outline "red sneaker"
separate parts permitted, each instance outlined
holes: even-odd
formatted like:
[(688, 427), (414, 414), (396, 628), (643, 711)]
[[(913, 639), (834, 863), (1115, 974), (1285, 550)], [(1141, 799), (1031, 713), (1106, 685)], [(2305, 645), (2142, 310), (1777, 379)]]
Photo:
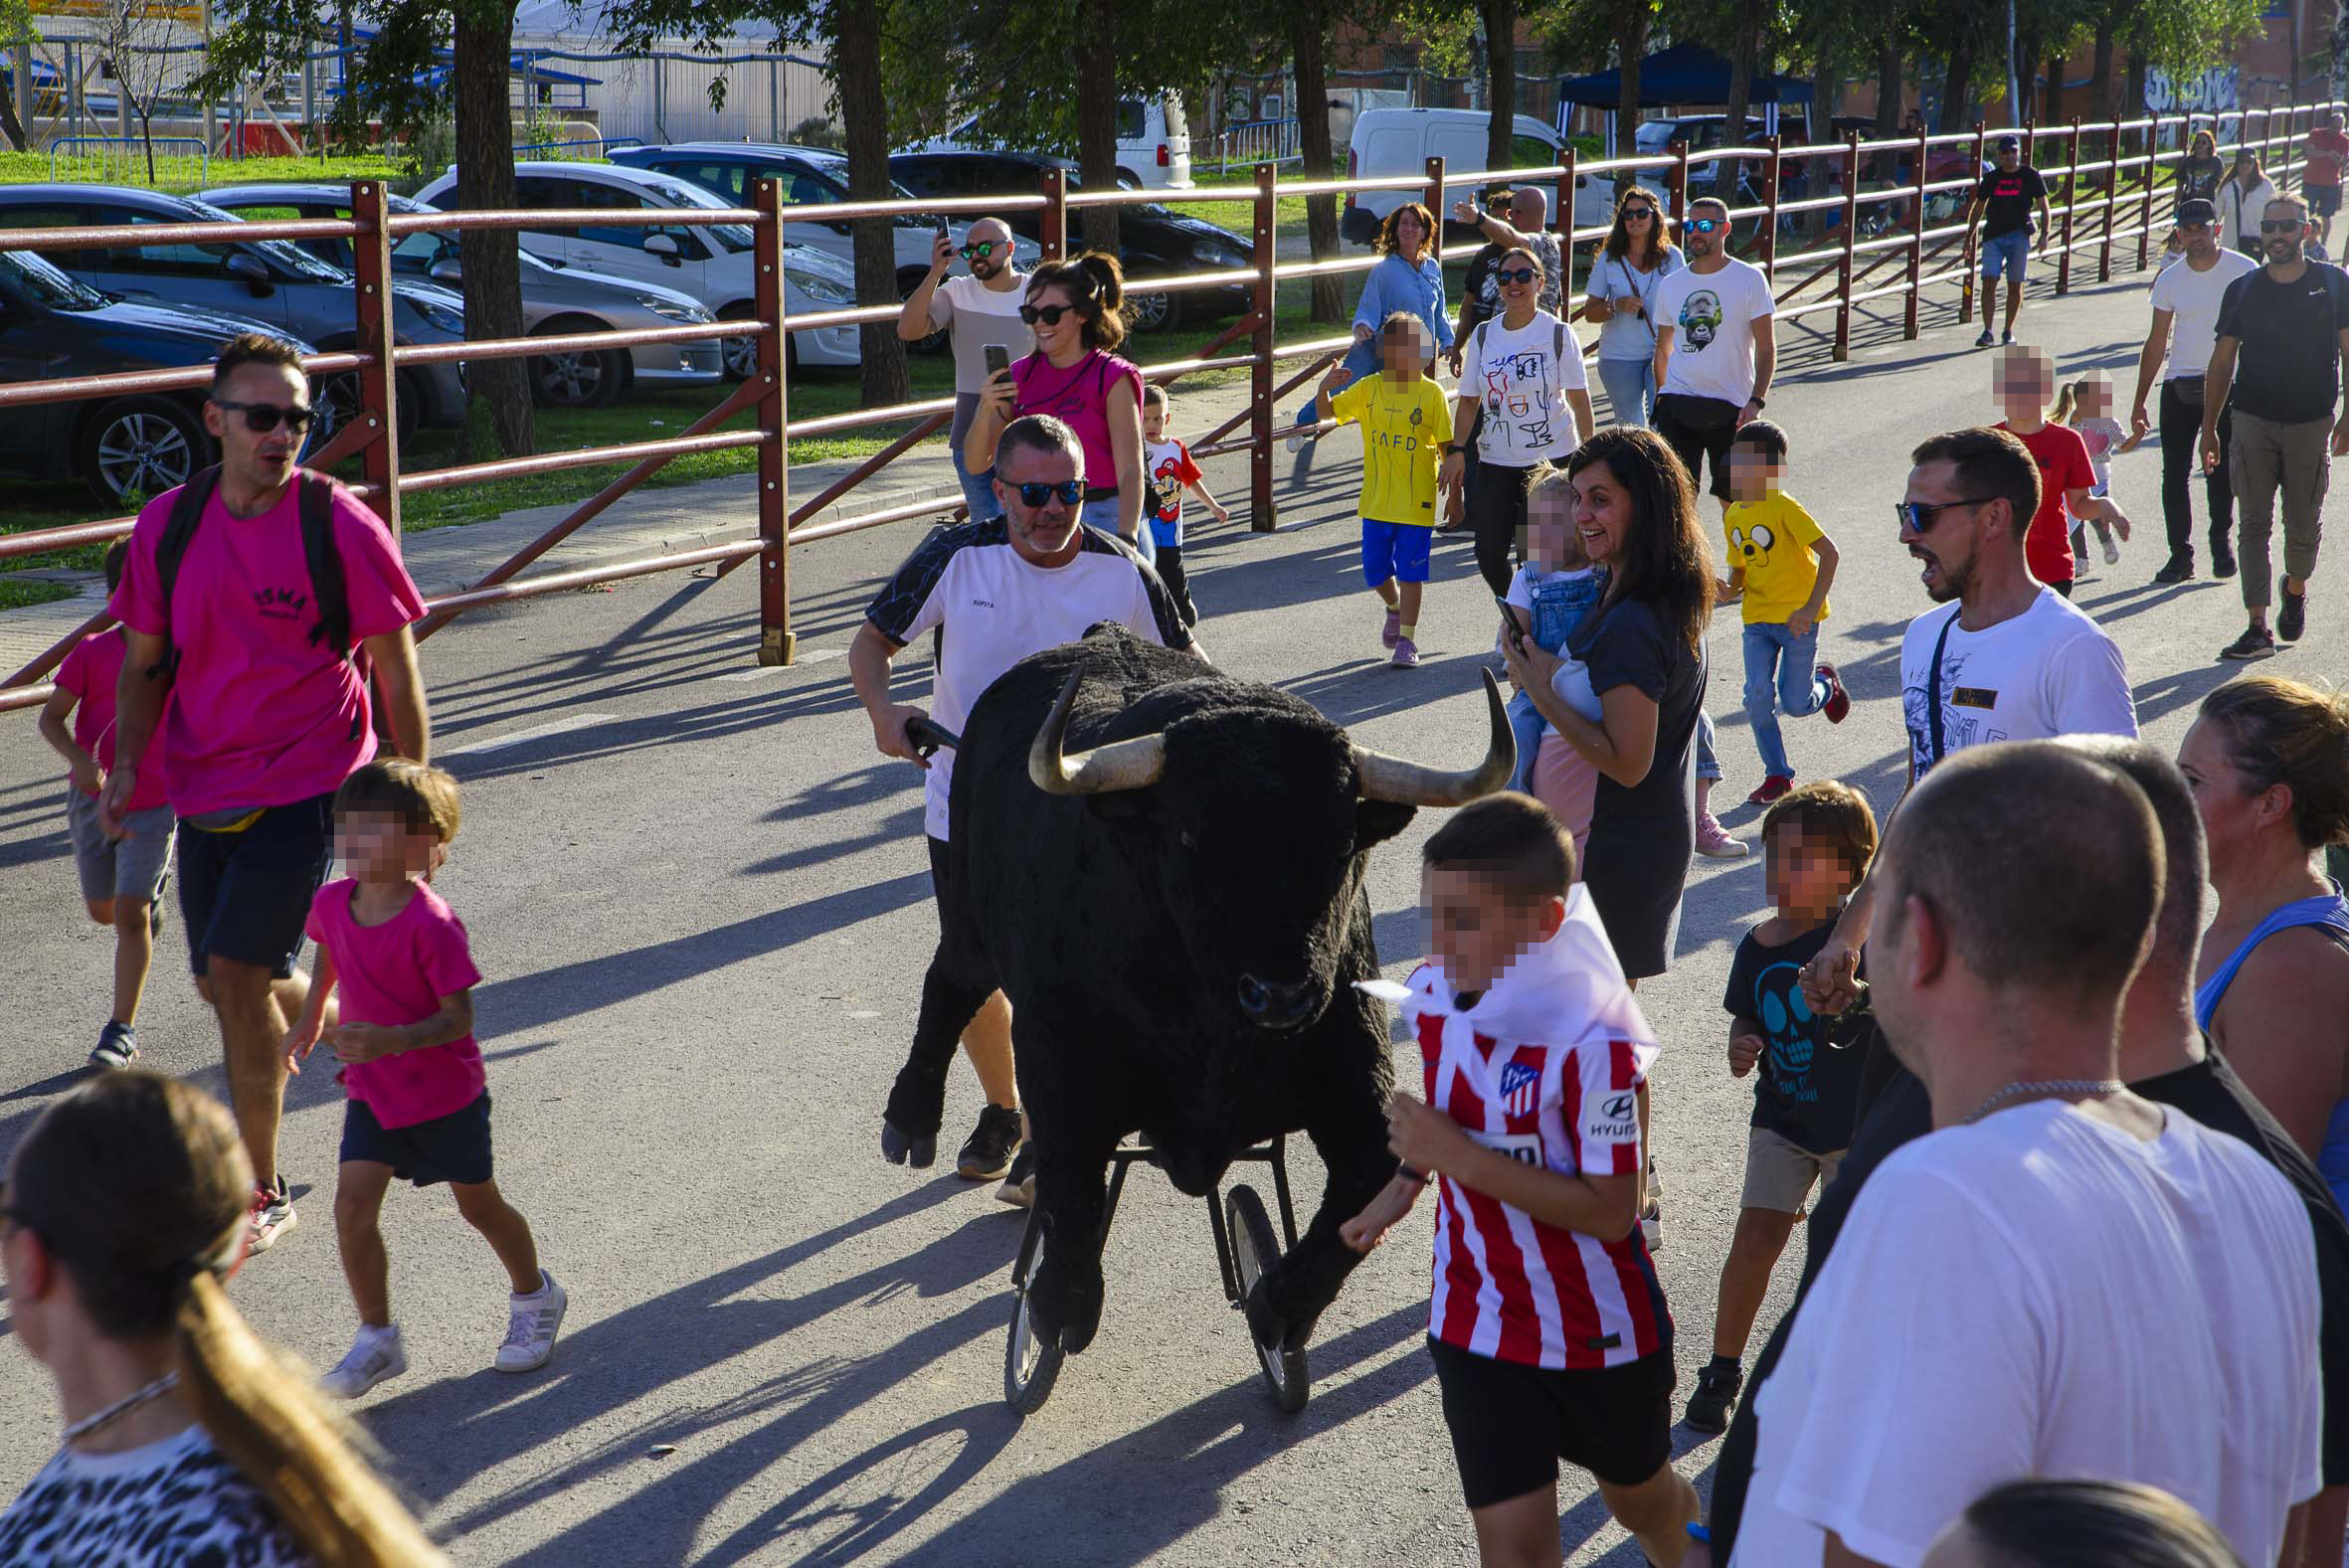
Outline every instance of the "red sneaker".
[(1831, 724), (1841, 724), (1850, 711), (1851, 699), (1834, 665), (1821, 662), (1817, 667), (1818, 673), (1826, 679), (1830, 688), (1829, 694), (1820, 709)]
[(1780, 776), (1768, 776), (1762, 783), (1747, 798), (1747, 804), (1755, 806), (1767, 806), (1793, 789), (1793, 782), (1791, 778)]

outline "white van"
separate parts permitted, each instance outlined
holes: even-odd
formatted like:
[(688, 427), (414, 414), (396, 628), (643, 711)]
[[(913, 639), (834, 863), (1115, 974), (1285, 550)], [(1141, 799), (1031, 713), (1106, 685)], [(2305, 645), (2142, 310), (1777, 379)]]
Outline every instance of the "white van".
[[(1355, 115), (1349, 147), (1349, 178), (1382, 178), (1422, 172), (1429, 157), (1444, 157), (1448, 174), (1485, 168), (1490, 115), (1480, 110), (1440, 108), (1367, 108)], [(1340, 232), (1351, 243), (1368, 246), (1386, 215), (1415, 194), (1391, 189), (1349, 194)], [(1527, 168), (1562, 165), (1564, 141), (1552, 127), (1522, 113), (1515, 117), (1511, 166)], [(1613, 186), (1606, 180), (1576, 176), (1572, 223), (1576, 229), (1603, 228), (1612, 218)], [(1476, 187), (1449, 187), (1446, 203), (1475, 199)], [(1541, 183), (1554, 219), (1559, 210), (1554, 183)]]
[[(1177, 95), (1168, 94), (1118, 99), (1118, 185), (1128, 189), (1189, 189), (1192, 185), (1190, 141), (1184, 111)], [(996, 143), (979, 136), (975, 116), (956, 125), (950, 132), (893, 150), (897, 153), (1000, 151)]]

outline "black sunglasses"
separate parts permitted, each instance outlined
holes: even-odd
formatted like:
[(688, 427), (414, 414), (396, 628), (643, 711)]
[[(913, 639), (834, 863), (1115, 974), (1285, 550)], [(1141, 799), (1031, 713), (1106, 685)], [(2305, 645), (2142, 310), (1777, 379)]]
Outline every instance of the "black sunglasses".
[(1063, 316), (1077, 310), (1075, 305), (1055, 304), (1036, 306), (1022, 304), (1017, 311), (1021, 320), (1031, 326), (1041, 322), (1046, 325), (1057, 325)]
[(1979, 497), (1944, 503), (1927, 503), (1905, 502), (1896, 503), (1895, 510), (1899, 523), (1905, 530), (1920, 534), (1927, 532), (1936, 525), (1940, 512), (1957, 507), (1985, 505), (1996, 497)]
[(1690, 232), (1698, 234), (1710, 234), (1726, 227), (1725, 220), (1705, 218), (1688, 220), (1684, 227)]
[(2260, 232), (2269, 234), (2290, 233), (2303, 228), (2304, 220), (2294, 219), (2282, 221), (2270, 221), (2262, 220), (2259, 225)]
[(965, 261), (989, 259), (996, 249), (1006, 243), (990, 241), (967, 243), (960, 248), (959, 254)]
[(1496, 268), (1494, 275), (1503, 285), (1513, 284), (1532, 283), (1539, 274), (1536, 268), (1529, 266), (1510, 268)]
[(213, 404), (222, 409), (242, 413), (246, 427), (252, 432), (266, 434), (274, 431), (281, 422), (297, 433), (306, 430), (317, 417), (317, 411), (309, 407), (238, 402), (222, 399), (212, 399)]
[(1621, 215), (1626, 220), (1638, 219), (1645, 220), (1654, 218), (1656, 214), (1652, 207), (1624, 208)]
[(1066, 481), (1052, 482), (1032, 481), (1009, 485), (1016, 491), (1024, 505), (1032, 509), (1042, 507), (1055, 496), (1066, 505), (1075, 506), (1083, 500), (1086, 487), (1081, 478)]

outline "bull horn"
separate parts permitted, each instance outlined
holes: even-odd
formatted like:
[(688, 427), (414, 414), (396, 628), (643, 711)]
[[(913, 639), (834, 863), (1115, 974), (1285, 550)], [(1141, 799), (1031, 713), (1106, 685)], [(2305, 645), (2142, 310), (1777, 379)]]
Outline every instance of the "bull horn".
[(1490, 669), (1482, 672), (1490, 717), (1490, 738), (1485, 758), (1475, 769), (1464, 773), (1445, 772), (1394, 758), (1357, 746), (1354, 750), (1361, 798), (1414, 805), (1458, 806), (1501, 788), (1512, 776), (1516, 763), (1516, 748), (1505, 705)]
[(1084, 795), (1142, 788), (1158, 783), (1166, 769), (1165, 737), (1156, 734), (1108, 744), (1068, 758), (1063, 756), (1062, 745), (1073, 700), (1081, 680), (1082, 672), (1072, 672), (1031, 746), (1028, 763), (1031, 781), (1047, 794)]

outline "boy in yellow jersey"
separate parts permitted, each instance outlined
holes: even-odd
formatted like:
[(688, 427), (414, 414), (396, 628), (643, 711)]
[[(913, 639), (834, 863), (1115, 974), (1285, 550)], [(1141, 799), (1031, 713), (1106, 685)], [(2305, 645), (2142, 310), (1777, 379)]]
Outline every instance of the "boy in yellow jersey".
[(1381, 374), (1346, 384), (1350, 372), (1340, 364), (1323, 380), (1315, 414), (1320, 421), (1356, 422), (1362, 426), (1364, 462), (1359, 504), (1362, 534), (1361, 559), (1364, 580), (1387, 608), (1381, 641), (1394, 668), (1417, 668), (1417, 618), (1427, 578), (1441, 451), (1451, 428), (1450, 404), (1442, 388), (1424, 373), (1431, 356), (1426, 330), (1416, 316), (1400, 310), (1382, 322), (1377, 336)]
[(1743, 601), (1744, 703), (1765, 771), (1765, 779), (1749, 797), (1750, 804), (1768, 805), (1793, 787), (1793, 776), (1777, 717), (1800, 717), (1823, 711), (1831, 723), (1841, 723), (1851, 702), (1833, 665), (1815, 662), (1819, 625), (1828, 613), (1828, 596), (1840, 559), (1837, 549), (1803, 507), (1781, 489), (1788, 451), (1786, 434), (1770, 422), (1754, 419), (1739, 429), (1728, 450), (1730, 502), (1722, 518), (1730, 570), (1718, 602)]

